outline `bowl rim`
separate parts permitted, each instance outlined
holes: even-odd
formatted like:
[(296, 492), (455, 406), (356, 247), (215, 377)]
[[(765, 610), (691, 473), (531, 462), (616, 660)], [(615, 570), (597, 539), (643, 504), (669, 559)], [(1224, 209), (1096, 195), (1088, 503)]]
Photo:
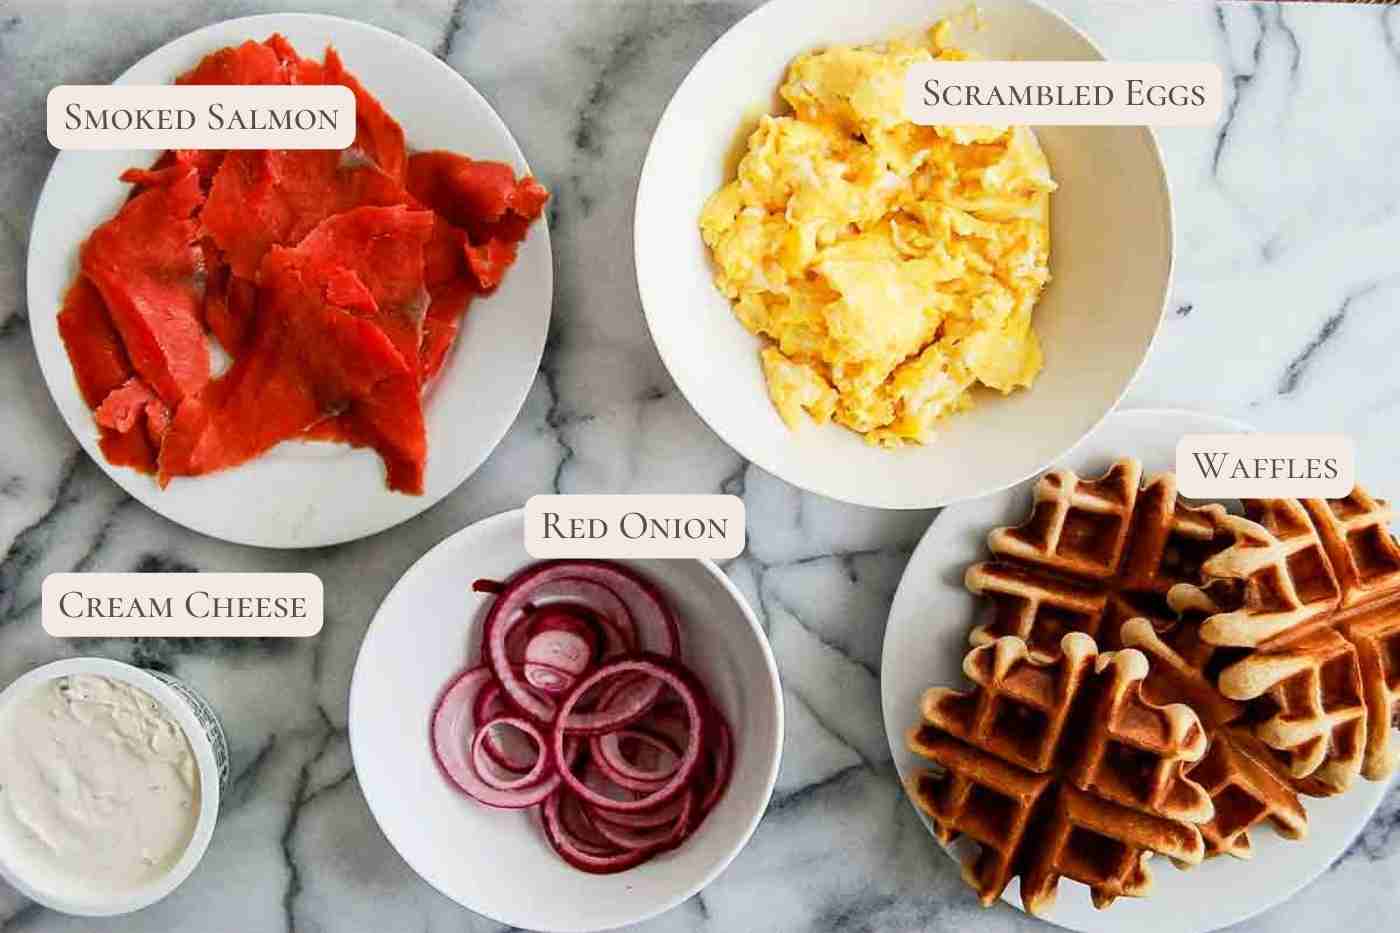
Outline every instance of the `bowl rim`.
[(127, 892), (104, 899), (73, 899), (44, 890), (12, 867), (0, 849), (0, 876), (26, 897), (47, 908), (66, 915), (82, 917), (112, 917), (133, 913), (160, 902), (184, 883), (199, 865), (210, 846), (221, 805), (220, 769), (211, 738), (189, 702), (172, 687), (152, 673), (125, 662), (95, 657), (74, 657), (47, 663), (15, 679), (0, 694), (0, 717), (9, 706), (44, 683), (66, 676), (85, 674), (107, 677), (137, 688), (151, 696), (177, 722), (189, 742), (197, 764), (201, 792), (198, 818), (192, 835), (180, 859), (162, 877)]
[[(611, 930), (654, 919), (690, 899), (717, 879), (747, 846), (769, 809), (779, 774), (786, 735), (786, 713), (782, 683), (769, 639), (758, 617), (740, 589), (713, 560), (706, 558), (655, 558), (669, 562), (696, 564), (719, 583), (746, 622), (765, 669), (764, 694), (774, 716), (773, 740), (765, 746), (760, 803), (737, 829), (734, 842), (709, 870), (648, 911), (605, 926), (583, 925), (545, 927), (531, 926), (545, 933), (578, 933)], [(347, 730), (352, 763), (358, 774), (358, 762), (373, 751), (363, 745), (366, 740), (356, 723), (364, 718), (356, 712), (364, 699), (356, 686), (361, 678), (372, 631), (386, 621), (380, 610), (404, 581), (435, 552), (459, 537), (491, 526), (525, 522), (523, 506), (478, 519), (442, 538), (409, 566), (384, 596), (361, 641), (352, 673), (349, 695)], [(391, 847), (417, 876), (444, 896), (470, 910), (501, 923), (514, 924), (513, 918), (496, 916), (459, 900), (418, 868), (413, 858), (403, 851), (380, 822), (368, 787), (360, 785), (372, 817)], [(627, 566), (635, 565), (635, 559), (609, 559)], [(527, 564), (537, 562), (527, 557)]]
[[(694, 412), (717, 436), (750, 463), (807, 492), (854, 505), (897, 511), (937, 508), (1005, 491), (1043, 471), (1048, 465), (1069, 454), (1102, 425), (1104, 419), (1117, 410), (1136, 383), (1161, 334), (1172, 295), (1176, 265), (1176, 219), (1170, 179), (1158, 136), (1151, 125), (1130, 127), (1143, 132), (1158, 180), (1157, 196), (1161, 199), (1167, 262), (1162, 280), (1160, 306), (1151, 334), (1143, 344), (1134, 365), (1114, 399), (1074, 441), (1012, 479), (967, 494), (935, 495), (913, 501), (883, 495), (884, 483), (863, 484), (859, 491), (837, 489), (825, 482), (795, 480), (771, 458), (731, 439), (718, 422), (691, 401), (678, 374), (682, 371), (681, 360), (671, 355), (665, 343), (657, 338), (657, 315), (652, 309), (661, 305), (659, 294), (650, 303), (647, 296), (655, 292), (642, 268), (645, 246), (643, 205), (655, 199), (649, 192), (657, 183), (657, 142), (670, 123), (681, 119), (676, 99), (710, 58), (722, 52), (744, 26), (788, 4), (799, 6), (806, 0), (768, 0), (725, 31), (699, 58), (676, 87), (655, 126), (639, 176), (633, 211), (633, 254), (638, 293), (649, 335), (666, 369)], [(1016, 0), (1051, 16), (1090, 47), (1100, 62), (1109, 60), (1098, 43), (1064, 14), (1041, 0)]]

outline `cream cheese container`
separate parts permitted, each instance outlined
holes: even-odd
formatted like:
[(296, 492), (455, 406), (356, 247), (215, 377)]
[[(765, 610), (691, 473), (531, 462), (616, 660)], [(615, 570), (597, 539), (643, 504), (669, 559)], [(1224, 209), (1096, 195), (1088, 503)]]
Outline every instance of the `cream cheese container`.
[(30, 899), (55, 911), (78, 916), (111, 916), (135, 912), (161, 900), (188, 878), (208, 850), (228, 776), (228, 744), (216, 716), (205, 701), (176, 679), (108, 659), (80, 658), (49, 663), (21, 677), (0, 693), (0, 876)]

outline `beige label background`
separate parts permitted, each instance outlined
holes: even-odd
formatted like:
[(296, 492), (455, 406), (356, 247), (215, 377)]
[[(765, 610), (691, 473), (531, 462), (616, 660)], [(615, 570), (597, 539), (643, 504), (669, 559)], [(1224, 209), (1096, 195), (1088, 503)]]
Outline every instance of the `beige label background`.
[[(695, 558), (728, 559), (738, 556), (744, 549), (746, 512), (743, 501), (733, 495), (541, 495), (530, 498), (525, 507), (525, 550), (536, 559), (567, 558)], [(651, 534), (630, 538), (627, 532), (641, 528), (637, 516), (706, 529), (705, 539), (661, 538)], [(547, 536), (546, 516), (556, 516), (556, 527), (567, 528), (570, 520), (578, 521), (584, 531), (604, 531), (601, 537), (565, 539)], [(716, 524), (723, 526), (723, 534), (710, 534)]]
[[(44, 629), (53, 637), (306, 637), (316, 635), (322, 629), (324, 614), (323, 582), (312, 573), (54, 573), (43, 581), (41, 618)], [(64, 614), (64, 607), (85, 606), (89, 597), (127, 604), (132, 600), (170, 599), (171, 614), (160, 618), (71, 618)], [(262, 616), (253, 607), (237, 618), (200, 618), (212, 597), (259, 597), (303, 600), (304, 611), (296, 617), (278, 617), (270, 606)]]
[[(1337, 434), (1287, 434), (1252, 433), (1238, 434), (1185, 435), (1177, 444), (1176, 469), (1180, 491), (1188, 497), (1207, 499), (1255, 498), (1340, 498), (1349, 494), (1355, 486), (1356, 467), (1355, 444), (1349, 436)], [(1337, 476), (1333, 478), (1304, 479), (1287, 478), (1230, 479), (1230, 471), (1241, 461), (1250, 462), (1250, 473), (1284, 468), (1281, 461), (1290, 461), (1296, 474), (1307, 469), (1309, 461), (1324, 461), (1335, 460)], [(1220, 477), (1205, 476), (1198, 456), (1206, 453), (1225, 453)], [(1254, 465), (1256, 458), (1269, 463)]]
[[(920, 125), (960, 124), (1023, 125), (1114, 125), (1211, 126), (1218, 120), (1223, 108), (1223, 73), (1217, 64), (1208, 62), (1174, 63), (1078, 62), (1059, 61), (977, 61), (920, 63), (910, 66), (906, 75), (905, 108), (909, 119)], [(1063, 106), (971, 106), (961, 102), (930, 104), (924, 82), (936, 79), (942, 87), (975, 85), (984, 96), (995, 86), (1002, 88), (1047, 85), (1071, 91), (1076, 85), (1107, 86), (1113, 93), (1113, 102), (1105, 105)], [(1129, 103), (1129, 84), (1133, 80), (1148, 86), (1202, 86), (1205, 100), (1201, 106), (1165, 102), (1136, 106)]]
[[(52, 88), (47, 97), (47, 133), (50, 144), (61, 150), (162, 149), (345, 149), (353, 143), (356, 127), (354, 93), (342, 85), (248, 86), (144, 85), (63, 85)], [(225, 121), (231, 111), (253, 108), (329, 110), (335, 112), (334, 130), (260, 130), (212, 129), (208, 109), (214, 102), (222, 105)], [(129, 110), (157, 108), (182, 108), (192, 111), (196, 121), (191, 129), (68, 129), (68, 105), (79, 104), (86, 109)]]

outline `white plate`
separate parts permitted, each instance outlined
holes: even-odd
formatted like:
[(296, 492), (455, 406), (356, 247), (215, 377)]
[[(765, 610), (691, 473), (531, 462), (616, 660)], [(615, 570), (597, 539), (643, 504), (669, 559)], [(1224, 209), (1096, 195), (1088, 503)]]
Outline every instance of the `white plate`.
[[(993, 392), (980, 393), (976, 409), (951, 419), (931, 446), (892, 451), (867, 446), (858, 435), (834, 425), (788, 431), (769, 402), (758, 359), (759, 341), (743, 328), (711, 281), (711, 264), (697, 226), (703, 203), (724, 183), (742, 124), (757, 113), (774, 112), (776, 91), (791, 58), (822, 45), (878, 40), (967, 11), (967, 0), (883, 0), (878, 4), (833, 0), (774, 0), (747, 17), (716, 42), (685, 79), (659, 123), (644, 166), (636, 205), (635, 246), (639, 286), (652, 336), (674, 380), (704, 421), (744, 457), (795, 485), (837, 499), (880, 508), (926, 508), (994, 492), (1032, 475), (1069, 449), (1108, 413), (1131, 384), (1160, 323), (1171, 279), (1172, 225), (1166, 179), (1154, 136), (1144, 127), (1043, 127), (1036, 130), (1061, 189), (1051, 198), (1051, 282), (1035, 314), (1047, 361), (1033, 388), (1005, 398)], [(1103, 57), (1090, 40), (1056, 14), (1028, 0), (979, 1), (984, 30), (955, 29), (956, 40), (990, 58), (1097, 60)]]
[[(1197, 933), (1237, 923), (1285, 900), (1326, 870), (1348, 846), (1377, 807), (1388, 785), (1360, 780), (1348, 794), (1330, 799), (1306, 799), (1310, 833), (1304, 841), (1287, 842), (1265, 826), (1251, 832), (1256, 854), (1249, 862), (1221, 856), (1183, 873), (1163, 859), (1152, 860), (1155, 891), (1144, 899), (1121, 898), (1104, 912), (1092, 907), (1086, 886), (1065, 880), (1060, 884), (1057, 902), (1048, 919), (1072, 930), (1123, 933)], [(919, 697), (929, 685), (965, 686), (961, 665), (977, 603), (962, 585), (966, 566), (985, 557), (986, 533), (995, 526), (1019, 524), (1030, 510), (1029, 484), (985, 499), (948, 508), (939, 515), (913, 554), (895, 597), (884, 642), (882, 666), (882, 701), (887, 734), (901, 781), (921, 762), (904, 745), (904, 733), (916, 720)], [(1245, 425), (1217, 416), (1174, 410), (1123, 411), (1111, 415), (1063, 464), (1085, 475), (1097, 475), (1118, 455), (1139, 456), (1148, 472), (1172, 469), (1176, 442), (1182, 434), (1251, 430)], [(1002, 898), (1020, 908), (1019, 885), (1013, 881)]]
[(693, 560), (627, 561), (664, 590), (683, 621), (685, 662), (701, 677), (734, 728), (736, 756), (730, 788), (697, 833), (676, 850), (628, 872), (604, 876), (586, 874), (567, 865), (547, 845), (535, 811), (505, 812), (478, 805), (451, 787), (429, 750), (429, 720), (438, 694), (451, 677), (478, 657), (480, 611), (490, 600), (469, 591), (475, 578), (506, 578), (532, 561), (523, 549), (523, 512), (516, 510), (479, 522), (445, 540), (412, 566), (386, 598), (366, 636), (355, 668), (350, 697), (350, 740), (359, 783), (384, 834), (414, 870), (439, 891), (463, 905), (509, 926), (548, 931), (603, 930), (647, 919), (683, 902), (719, 875), (749, 839), (766, 807), (776, 778), (783, 736), (783, 710), (776, 666), (764, 634), (741, 594), (712, 562)]
[[(552, 297), (552, 262), (547, 224), (535, 223), (504, 283), (493, 296), (474, 300), (447, 365), (424, 399), (429, 451), (423, 496), (397, 494), (386, 489), (381, 462), (373, 451), (319, 443), (287, 442), (244, 466), (203, 477), (177, 479), (162, 491), (151, 477), (109, 465), (97, 446), (99, 433), (79, 392), (55, 322), (63, 296), (76, 271), (80, 245), (92, 229), (116, 212), (128, 190), (116, 177), (125, 167), (150, 163), (153, 152), (64, 152), (57, 157), (38, 202), (28, 256), (28, 309), (41, 369), (61, 413), (89, 455), (128, 493), (165, 517), (205, 534), (243, 544), (273, 547), (314, 547), (357, 539), (390, 527), (423, 512), (462, 483), (488, 456), (513, 422), (537, 373), (547, 333)], [(530, 171), (520, 149), (494, 110), (460, 75), (416, 45), (387, 31), (336, 17), (306, 14), (274, 14), (230, 20), (198, 30), (159, 48), (126, 71), (116, 84), (165, 84), (215, 49), (281, 31), (303, 55), (318, 57), (327, 44), (335, 45), (348, 67), (403, 126), (410, 150), (448, 149), (478, 158), (505, 161), (522, 173)]]

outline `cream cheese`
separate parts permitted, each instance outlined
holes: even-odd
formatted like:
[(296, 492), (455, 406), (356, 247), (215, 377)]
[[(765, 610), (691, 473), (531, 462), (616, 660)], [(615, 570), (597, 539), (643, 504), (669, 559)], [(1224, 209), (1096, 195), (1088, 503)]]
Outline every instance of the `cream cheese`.
[(50, 680), (10, 703), (0, 715), (0, 858), (34, 887), (56, 893), (71, 891), (83, 896), (130, 891), (160, 879), (178, 862), (192, 839), (200, 811), (200, 788), (194, 751), (182, 729), (151, 695), (125, 682), (97, 675), (77, 674)]

